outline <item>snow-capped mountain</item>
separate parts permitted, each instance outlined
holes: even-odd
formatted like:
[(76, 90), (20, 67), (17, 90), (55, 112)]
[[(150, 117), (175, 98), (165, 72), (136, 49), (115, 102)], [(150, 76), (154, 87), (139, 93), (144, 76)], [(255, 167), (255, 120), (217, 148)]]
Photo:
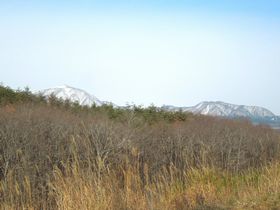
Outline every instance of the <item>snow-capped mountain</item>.
[(267, 109), (262, 107), (254, 106), (237, 105), (233, 104), (226, 103), (218, 101), (219, 102), (202, 102), (194, 106), (190, 107), (181, 107), (169, 106), (165, 106), (161, 107), (165, 110), (172, 111), (177, 111), (181, 110), (184, 112), (191, 112), (195, 114), (199, 114), (206, 115), (222, 117), (227, 118), (245, 118), (250, 119), (253, 123), (258, 124), (265, 124), (269, 125), (274, 128), (280, 127), (280, 117), (276, 115)]
[(77, 88), (71, 87), (67, 85), (62, 85), (64, 86), (59, 86), (54, 88), (46, 89), (38, 92), (41, 94), (46, 97), (53, 95), (58, 98), (60, 98), (64, 100), (68, 99), (69, 100), (72, 102), (77, 102), (81, 105), (86, 106), (90, 106), (94, 104), (98, 106), (100, 106), (104, 103), (101, 101), (93, 95), (90, 94), (83, 90)]
[(254, 106), (237, 105), (233, 104), (226, 103), (218, 101), (219, 102), (202, 102), (194, 106), (190, 107), (184, 107), (164, 106), (162, 107), (163, 109), (171, 111), (176, 111), (181, 110), (185, 112), (191, 112), (197, 114), (225, 117), (237, 117), (258, 118), (267, 118), (265, 117), (273, 118), (277, 117), (277, 116), (267, 109), (262, 107)]

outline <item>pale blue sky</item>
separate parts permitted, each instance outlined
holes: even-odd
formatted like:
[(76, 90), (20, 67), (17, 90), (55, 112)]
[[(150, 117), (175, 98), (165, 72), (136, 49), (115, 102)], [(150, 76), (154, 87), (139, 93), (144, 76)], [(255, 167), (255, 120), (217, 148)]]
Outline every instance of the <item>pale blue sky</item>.
[(14, 88), (28, 86), (35, 90), (66, 84), (84, 89), (102, 100), (108, 100), (120, 105), (130, 102), (146, 105), (153, 103), (157, 105), (168, 104), (180, 106), (190, 106), (206, 100), (216, 100), (239, 104), (263, 106), (280, 115), (279, 79), (280, 75), (280, 1), (266, 0), (215, 0), (211, 1), (201, 0), (174, 1), (168, 0), (146, 1), (127, 0), (117, 1), (58, 1), (17, 1), (13, 0), (5, 1), (0, 0), (0, 81)]

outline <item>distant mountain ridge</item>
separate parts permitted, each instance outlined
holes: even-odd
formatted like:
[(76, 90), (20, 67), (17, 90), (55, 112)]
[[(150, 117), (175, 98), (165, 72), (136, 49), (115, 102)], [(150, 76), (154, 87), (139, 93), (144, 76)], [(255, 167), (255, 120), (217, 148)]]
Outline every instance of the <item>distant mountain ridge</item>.
[(163, 108), (172, 111), (176, 111), (181, 109), (183, 111), (191, 112), (197, 114), (225, 117), (257, 117), (255, 118), (264, 117), (275, 117), (276, 115), (267, 109), (262, 107), (254, 106), (237, 105), (223, 102), (219, 101), (215, 102), (211, 101), (209, 102), (205, 101), (191, 107), (181, 107), (167, 106), (163, 106)]
[(223, 102), (219, 101), (214, 102), (212, 101), (205, 101), (191, 107), (178, 107), (166, 105), (162, 106), (163, 110), (174, 111), (178, 111), (180, 110), (184, 112), (191, 112), (195, 114), (198, 114), (214, 116), (228, 118), (245, 118), (250, 119), (253, 123), (260, 124), (267, 124), (273, 127), (280, 127), (280, 117), (276, 115), (269, 110), (265, 108), (257, 106), (253, 106), (237, 105)]

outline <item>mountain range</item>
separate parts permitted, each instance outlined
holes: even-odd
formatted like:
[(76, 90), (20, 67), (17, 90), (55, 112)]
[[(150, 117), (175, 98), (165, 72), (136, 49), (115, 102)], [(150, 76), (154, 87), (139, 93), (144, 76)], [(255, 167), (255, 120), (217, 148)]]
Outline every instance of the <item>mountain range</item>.
[[(178, 107), (170, 105), (165, 105), (161, 107), (163, 110), (170, 111), (176, 111), (191, 112), (195, 114), (207, 115), (220, 117), (227, 118), (245, 118), (250, 119), (253, 123), (258, 124), (265, 124), (269, 125), (274, 128), (280, 129), (280, 117), (276, 115), (269, 110), (265, 108), (257, 106), (253, 106), (237, 105), (223, 102), (219, 101), (214, 102), (212, 101), (206, 101), (198, 104), (194, 106), (188, 107)], [(92, 106), (94, 103), (96, 106), (100, 106), (104, 104), (111, 104), (115, 107), (119, 107), (112, 103), (100, 100), (96, 97), (94, 95), (90, 94), (83, 90), (66, 85), (65, 85), (47, 89), (37, 92), (46, 97), (53, 95), (64, 100), (68, 99), (72, 102), (76, 102), (84, 106)]]

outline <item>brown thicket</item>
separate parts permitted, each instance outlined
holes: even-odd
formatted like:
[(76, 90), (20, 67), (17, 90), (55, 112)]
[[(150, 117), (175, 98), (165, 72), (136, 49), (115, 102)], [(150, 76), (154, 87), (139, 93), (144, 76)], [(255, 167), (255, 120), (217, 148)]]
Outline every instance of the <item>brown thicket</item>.
[[(47, 103), (15, 103), (1, 106), (0, 111), (0, 204), (1, 208), (52, 209), (75, 209), (81, 200), (73, 204), (73, 208), (65, 205), (65, 201), (61, 190), (67, 190), (70, 194), (68, 203), (78, 196), (75, 190), (84, 185), (90, 189), (94, 188), (98, 191), (90, 192), (88, 196), (98, 196), (91, 198), (95, 203), (86, 204), (89, 210), (96, 205), (96, 209), (135, 209), (129, 203), (136, 199), (144, 199), (136, 193), (145, 193), (145, 203), (142, 208), (158, 209), (149, 205), (148, 186), (157, 186), (153, 189), (160, 190), (156, 183), (174, 183), (174, 177), (181, 182), (183, 187), (187, 185), (189, 174), (196, 170), (203, 172), (206, 168), (213, 169), (234, 175), (238, 175), (251, 170), (265, 167), (273, 163), (278, 163), (280, 156), (280, 141), (278, 133), (265, 126), (253, 126), (250, 122), (243, 120), (229, 120), (203, 116), (187, 115), (171, 121), (160, 117), (148, 118), (144, 116), (148, 112), (139, 113), (131, 109), (123, 110), (120, 116), (113, 119), (110, 114), (101, 110), (88, 109), (84, 110), (67, 109), (63, 107), (51, 105)], [(188, 208), (192, 207), (191, 201), (186, 201), (190, 198), (178, 197), (179, 201), (174, 198), (169, 207), (171, 209), (179, 203), (178, 209)], [(204, 197), (197, 194), (195, 199), (197, 203), (203, 202)], [(138, 195), (130, 198), (127, 190), (128, 185), (131, 191)], [(111, 183), (107, 189), (102, 183)], [(154, 194), (150, 194), (150, 199), (156, 199)], [(97, 197), (108, 199), (107, 203)], [(149, 115), (153, 115), (158, 111), (154, 110)], [(126, 190), (123, 196), (120, 190)], [(74, 190), (69, 185), (73, 184)]]

